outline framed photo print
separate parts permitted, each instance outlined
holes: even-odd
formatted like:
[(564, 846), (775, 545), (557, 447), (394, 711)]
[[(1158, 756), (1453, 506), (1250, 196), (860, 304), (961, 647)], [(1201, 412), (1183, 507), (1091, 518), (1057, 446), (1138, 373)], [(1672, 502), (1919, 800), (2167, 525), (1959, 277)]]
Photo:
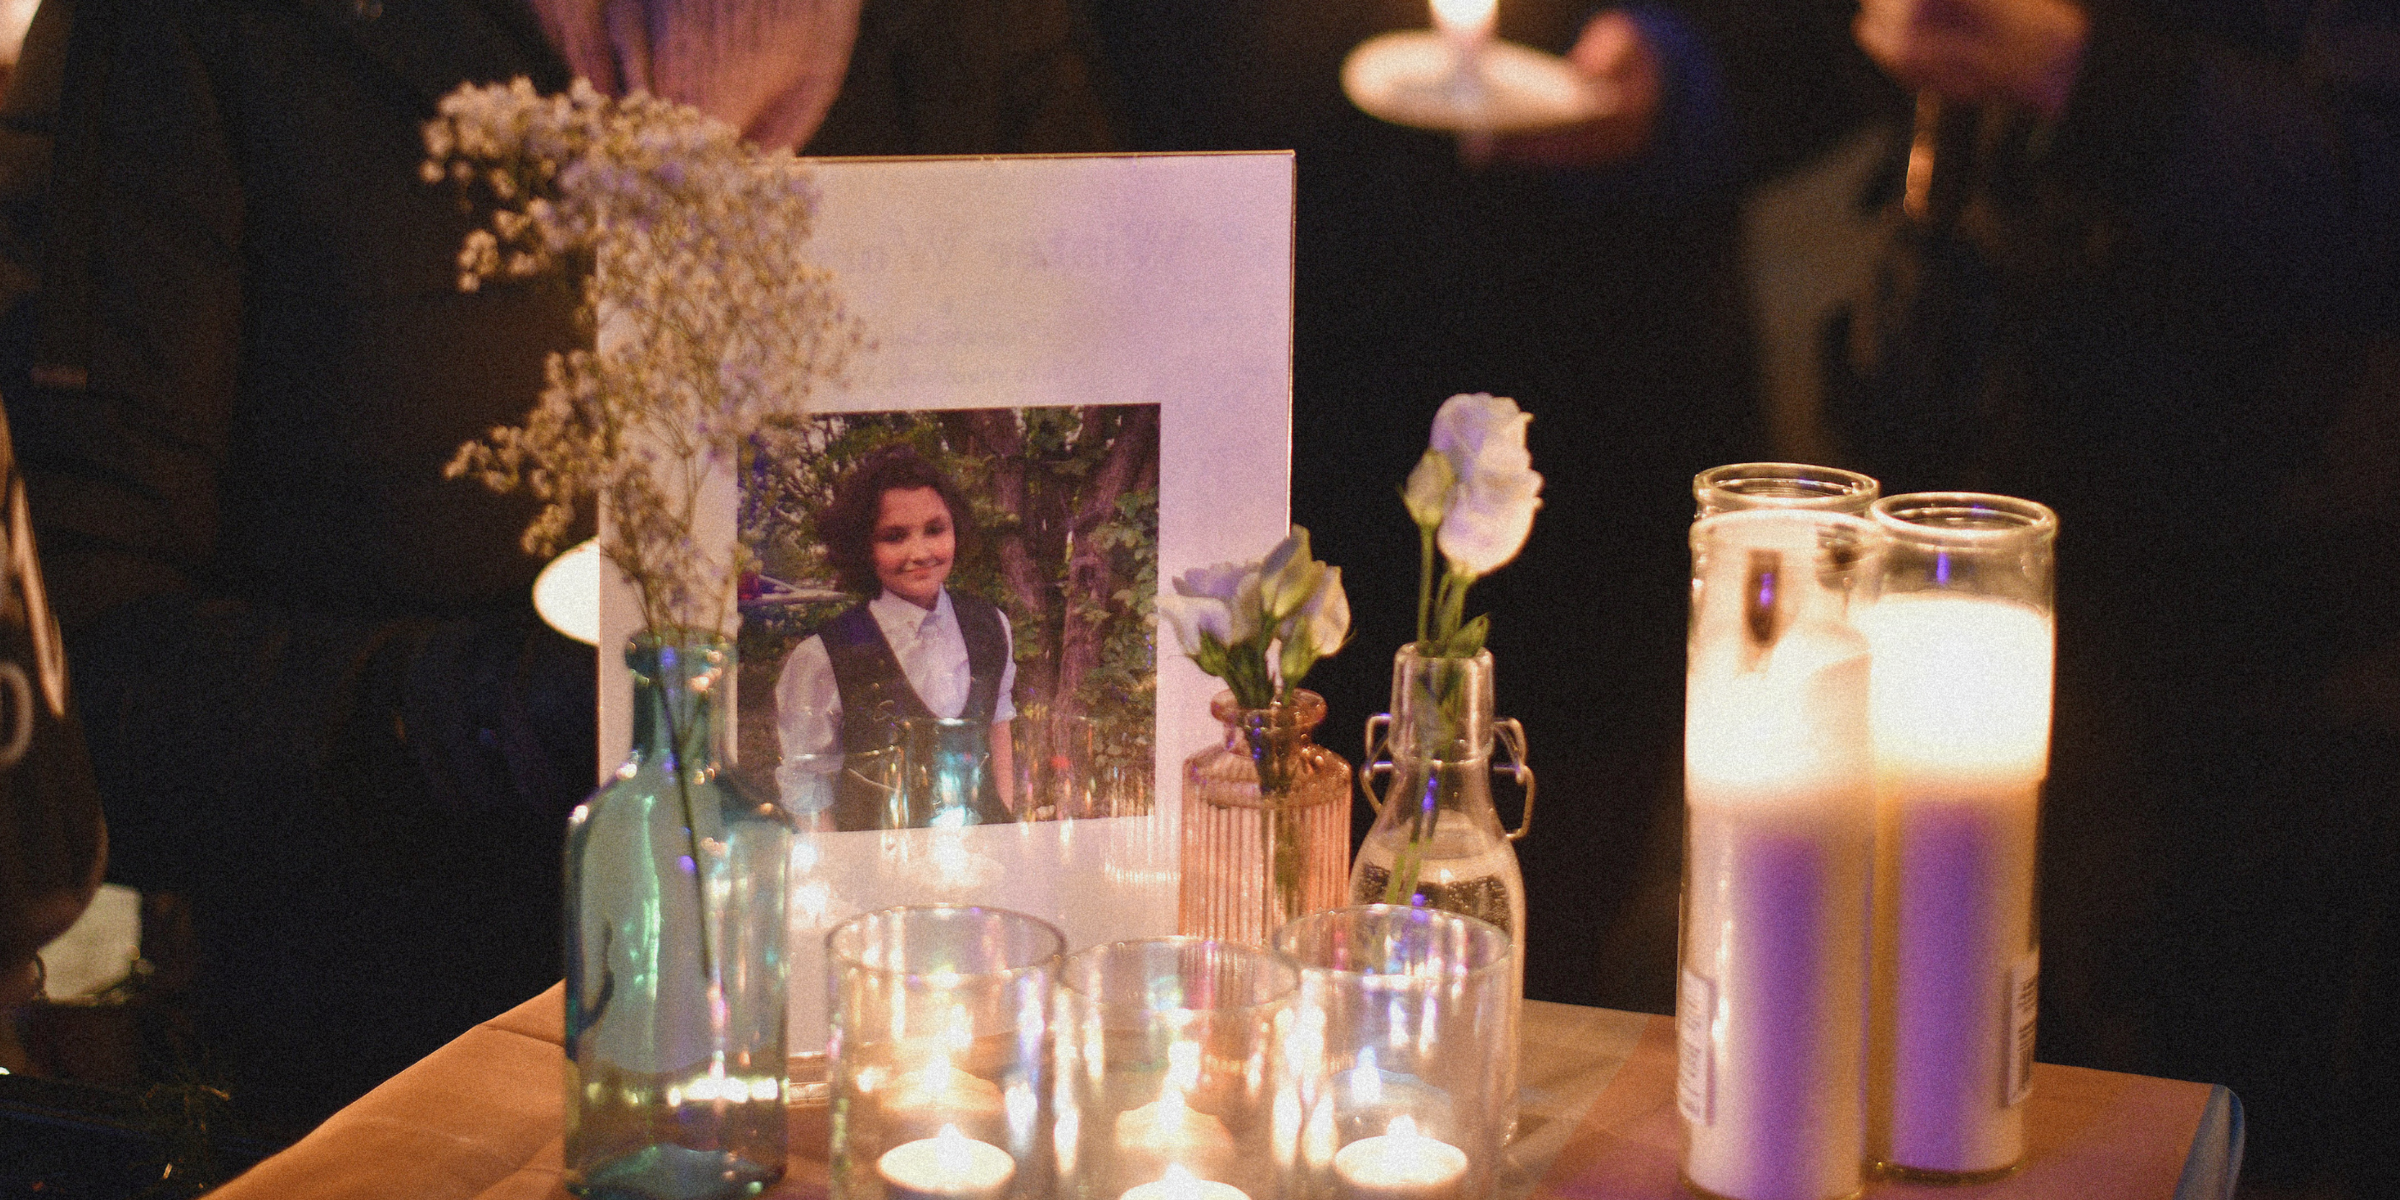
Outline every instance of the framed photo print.
[[(1156, 626), (1154, 599), (1169, 578), (1198, 565), (1256, 557), (1286, 533), (1289, 512), (1293, 157), (1271, 153), (805, 161), (820, 194), (811, 245), (867, 339), (846, 380), (746, 479), (714, 479), (725, 544), (747, 547), (732, 736), (738, 778), (784, 805), (798, 828), (790, 897), (795, 1047), (823, 1031), (822, 933), (850, 915), (898, 903), (971, 902), (1019, 909), (1059, 924), (1073, 946), (1175, 930), (1178, 778), (1183, 760), (1222, 734), (1207, 709), (1216, 688)], [(621, 761), (630, 725), (624, 674), (603, 671), (602, 763)], [(631, 599), (603, 585), (601, 646), (620, 646), (637, 623)]]

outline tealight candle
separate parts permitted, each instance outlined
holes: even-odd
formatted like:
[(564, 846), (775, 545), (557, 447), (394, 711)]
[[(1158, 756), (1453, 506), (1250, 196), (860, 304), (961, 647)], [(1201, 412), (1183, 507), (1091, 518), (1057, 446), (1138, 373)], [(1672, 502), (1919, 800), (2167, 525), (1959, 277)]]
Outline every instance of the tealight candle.
[(1247, 1193), (1230, 1184), (1198, 1178), (1180, 1165), (1170, 1165), (1160, 1180), (1135, 1186), (1122, 1193), (1120, 1200), (1251, 1200)]
[(886, 1186), (888, 1200), (994, 1200), (1003, 1193), (1015, 1174), (1015, 1161), (1000, 1147), (964, 1136), (955, 1126), (945, 1125), (934, 1137), (907, 1142), (881, 1155), (876, 1167)]
[(1464, 1150), (1418, 1132), (1413, 1119), (1402, 1115), (1393, 1119), (1385, 1134), (1361, 1139), (1344, 1146), (1333, 1156), (1334, 1171), (1350, 1200), (1454, 1200), (1459, 1194), (1470, 1163)]
[(1218, 1168), (1234, 1154), (1235, 1142), (1222, 1120), (1189, 1108), (1180, 1089), (1170, 1085), (1155, 1102), (1118, 1114), (1114, 1133), (1119, 1149), (1166, 1163), (1183, 1164), (1205, 1170)]

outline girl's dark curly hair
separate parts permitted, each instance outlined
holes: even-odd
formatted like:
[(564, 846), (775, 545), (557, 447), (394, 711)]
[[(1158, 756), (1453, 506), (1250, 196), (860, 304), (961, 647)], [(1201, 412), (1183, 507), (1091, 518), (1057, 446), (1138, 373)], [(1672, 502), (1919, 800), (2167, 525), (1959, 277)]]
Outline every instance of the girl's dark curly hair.
[(837, 484), (832, 501), (819, 520), (819, 530), (842, 588), (871, 599), (881, 591), (873, 560), (873, 539), (883, 493), (889, 490), (934, 489), (949, 510), (956, 541), (955, 563), (965, 556), (974, 535), (971, 510), (954, 482), (906, 444), (888, 446), (872, 453)]

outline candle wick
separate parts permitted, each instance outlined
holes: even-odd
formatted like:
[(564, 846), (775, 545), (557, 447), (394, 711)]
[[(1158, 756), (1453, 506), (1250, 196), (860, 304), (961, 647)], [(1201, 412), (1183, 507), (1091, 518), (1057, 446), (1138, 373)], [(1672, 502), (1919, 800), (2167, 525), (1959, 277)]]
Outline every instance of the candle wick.
[(1747, 580), (1743, 591), (1745, 624), (1753, 650), (1762, 652), (1773, 645), (1782, 631), (1782, 599), (1779, 579), (1783, 556), (1779, 551), (1753, 550), (1750, 554)]

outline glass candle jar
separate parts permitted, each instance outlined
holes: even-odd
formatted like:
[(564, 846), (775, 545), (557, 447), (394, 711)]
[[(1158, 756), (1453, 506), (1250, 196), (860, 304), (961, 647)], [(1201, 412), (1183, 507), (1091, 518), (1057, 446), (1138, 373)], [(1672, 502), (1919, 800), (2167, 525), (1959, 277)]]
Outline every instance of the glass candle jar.
[(1762, 508), (1794, 508), (1864, 517), (1880, 493), (1880, 483), (1872, 477), (1844, 469), (1794, 463), (1762, 462), (1721, 465), (1699, 473), (1693, 482), (1698, 518)]
[(1871, 1086), (1871, 1151), (1889, 1172), (1916, 1178), (1969, 1181), (2004, 1175), (2022, 1161), (2039, 975), (2038, 936), (2034, 916), (2038, 813), (2048, 756), (2053, 678), (2052, 567), (2057, 518), (2042, 504), (1968, 492), (1891, 496), (1875, 503), (1872, 517), (1890, 539), (1880, 601), (1862, 623), (1873, 655), (1872, 710), (1880, 812)]
[(839, 1200), (994, 1200), (1050, 1195), (1047, 1019), (1065, 942), (1056, 928), (1033, 917), (1001, 909), (963, 906), (887, 908), (853, 918), (826, 937), (832, 976), (832, 1195)]
[(1294, 1085), (1279, 1128), (1288, 1140), (1279, 1144), (1288, 1196), (1354, 1200), (1471, 1200), (1492, 1195), (1514, 1100), (1517, 1018), (1511, 938), (1495, 925), (1456, 913), (1404, 906), (1374, 905), (1333, 910), (1299, 919), (1278, 932), (1273, 945), (1300, 970), (1300, 993), (1287, 1042)]
[(1882, 534), (1866, 520), (1835, 513), (1785, 508), (1730, 512), (1693, 525), (1694, 589), (1687, 690), (1685, 864), (1677, 1015), (1679, 1052), (1678, 1104), (1687, 1132), (1683, 1174), (1696, 1189), (1731, 1200), (1832, 1200), (1861, 1190), (1865, 1155), (1866, 1014), (1875, 811), (1868, 721), (1869, 653), (1857, 623), (1879, 583)]
[(1212, 1190), (1184, 1184), (1217, 1183), (1253, 1200), (1269, 1200), (1278, 1188), (1273, 1142), (1275, 1104), (1286, 1075), (1278, 1039), (1289, 1023), (1297, 982), (1296, 970), (1263, 948), (1192, 938), (1164, 938), (1109, 943), (1070, 956), (1055, 997), (1057, 1152), (1061, 1196), (1084, 1200), (1115, 1200), (1145, 1186), (1197, 1194)]

